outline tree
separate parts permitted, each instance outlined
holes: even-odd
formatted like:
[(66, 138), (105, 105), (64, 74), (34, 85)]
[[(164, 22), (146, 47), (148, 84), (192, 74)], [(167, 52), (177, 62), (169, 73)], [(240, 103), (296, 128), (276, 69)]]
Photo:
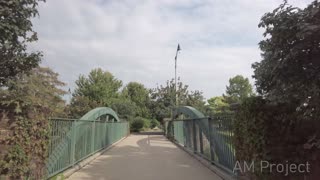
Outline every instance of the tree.
[(30, 0), (26, 1), (16, 0), (11, 0), (9, 1), (1, 1), (0, 6), (0, 73), (0, 86), (2, 86), (11, 78), (15, 77), (19, 73), (28, 72), (33, 68), (37, 66), (40, 61), (41, 56), (41, 52), (31, 52), (31, 53), (27, 51), (27, 43), (37, 41), (37, 35), (34, 30), (33, 32), (31, 18), (38, 16), (37, 3), (44, 0)]
[(205, 98), (203, 97), (203, 93), (201, 91), (197, 90), (193, 91), (190, 91), (188, 95), (184, 105), (191, 106), (204, 113), (206, 111), (205, 104)]
[(30, 74), (20, 74), (11, 80), (7, 84), (7, 88), (0, 91), (6, 95), (1, 96), (4, 98), (1, 104), (4, 105), (9, 105), (12, 103), (16, 104), (16, 111), (23, 113), (22, 109), (24, 108), (23, 106), (33, 105), (41, 107), (42, 109), (46, 109), (47, 116), (51, 117), (56, 116), (64, 116), (65, 101), (61, 98), (66, 92), (60, 88), (66, 85), (58, 79), (59, 74), (54, 72), (50, 68), (44, 67), (38, 67), (31, 70)]
[(229, 104), (225, 102), (225, 100), (223, 96), (215, 96), (217, 97), (213, 97), (208, 100), (208, 103), (210, 108), (214, 113), (218, 113), (227, 111), (229, 108)]
[(303, 114), (314, 117), (319, 116), (320, 102), (319, 104), (320, 92), (320, 45), (320, 3), (316, 0), (303, 10), (286, 4), (286, 2), (272, 12), (265, 14), (261, 20), (259, 27), (265, 28), (264, 36), (267, 37), (259, 43), (262, 54), (262, 60), (253, 64), (255, 83), (257, 87), (257, 92), (261, 95), (275, 102), (282, 103), (287, 102), (295, 105)]
[[(110, 72), (104, 71), (99, 68), (98, 69), (94, 69), (89, 73), (88, 77), (83, 76), (85, 75), (80, 75), (78, 80), (76, 82), (76, 88), (73, 94), (72, 101), (70, 108), (73, 109), (78, 109), (76, 115), (87, 113), (87, 109), (83, 109), (83, 111), (78, 111), (81, 107), (83, 102), (89, 106), (86, 106), (90, 108), (94, 105), (111, 106), (112, 102), (119, 97), (119, 90), (122, 85), (122, 81), (115, 78)], [(80, 100), (81, 102), (76, 102)]]
[(123, 97), (131, 101), (135, 104), (138, 109), (137, 110), (137, 115), (142, 117), (146, 117), (146, 118), (150, 116), (149, 111), (147, 107), (147, 105), (149, 102), (150, 101), (149, 94), (148, 90), (143, 86), (145, 85), (135, 82), (129, 82), (124, 88), (122, 92)]
[[(288, 5), (286, 1), (273, 11), (264, 15), (261, 20), (259, 26), (265, 29), (264, 36), (266, 37), (259, 43), (262, 54), (262, 60), (253, 64), (255, 82), (259, 96), (248, 98), (242, 103), (237, 113), (233, 123), (234, 127), (235, 147), (237, 158), (240, 161), (267, 159), (275, 163), (288, 162), (293, 162), (297, 164), (305, 162), (309, 162), (311, 169), (307, 175), (309, 179), (318, 179), (320, 139), (319, 134), (320, 125), (319, 121), (320, 113), (320, 60), (320, 2), (314, 1), (304, 9), (301, 9)], [(255, 179), (303, 179), (304, 174), (300, 176), (295, 173), (286, 175), (280, 173), (258, 172), (253, 172), (260, 177), (249, 177)]]
[(100, 102), (94, 101), (95, 100), (90, 100), (89, 97), (85, 96), (75, 96), (71, 99), (70, 106), (69, 104), (66, 108), (66, 111), (69, 117), (77, 119), (80, 118), (88, 112), (94, 108), (103, 106), (104, 105)]
[[(161, 85), (156, 88), (151, 90), (150, 94), (151, 100), (149, 107), (152, 117), (160, 121), (171, 116), (171, 112), (174, 107), (176, 106), (175, 101), (176, 97), (175, 94), (175, 84), (173, 78), (171, 81), (167, 81), (166, 85), (165, 86)], [(202, 96), (202, 92), (198, 91), (193, 91), (189, 92), (188, 89), (188, 85), (184, 85), (182, 82), (178, 82), (177, 95), (178, 93), (179, 101), (179, 106), (192, 106), (199, 109), (199, 110), (203, 110), (200, 108), (204, 107), (205, 102), (204, 101), (204, 97)]]
[(241, 102), (242, 101), (246, 98), (252, 95), (253, 95), (253, 90), (248, 78), (244, 78), (243, 76), (239, 75), (229, 79), (229, 84), (226, 88), (226, 93), (224, 96), (224, 98), (228, 104), (237, 103)]
[(6, 148), (0, 150), (5, 152), (4, 156), (0, 157), (2, 161), (0, 161), (0, 174), (5, 174), (9, 176), (13, 179), (22, 179), (22, 177), (28, 177), (32, 179), (42, 179), (46, 172), (46, 163), (48, 152), (49, 134), (50, 130), (49, 125), (49, 117), (63, 116), (65, 103), (62, 97), (66, 92), (60, 88), (66, 84), (58, 80), (58, 74), (52, 71), (51, 69), (38, 67), (32, 70), (29, 75), (23, 74), (19, 74), (7, 82), (7, 88), (0, 89), (0, 95), (3, 99), (0, 103), (0, 113), (5, 116), (1, 118), (5, 127), (2, 128), (10, 131), (10, 136), (6, 137), (1, 143)]
[(135, 103), (134, 103), (130, 100), (123, 98), (118, 98), (120, 99), (115, 99), (112, 104), (111, 107), (114, 111), (118, 114), (119, 118), (129, 120), (127, 121), (131, 121), (134, 117), (138, 116), (137, 110), (138, 108)]

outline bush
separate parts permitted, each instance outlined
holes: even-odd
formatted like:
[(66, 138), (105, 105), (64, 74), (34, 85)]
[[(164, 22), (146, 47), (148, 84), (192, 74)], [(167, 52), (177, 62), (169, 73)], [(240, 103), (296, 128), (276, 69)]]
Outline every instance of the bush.
[(156, 127), (159, 127), (160, 125), (159, 121), (158, 121), (154, 119), (153, 118), (150, 122), (150, 128), (152, 129)]
[[(318, 168), (316, 164), (319, 159), (319, 150), (315, 147), (311, 147), (314, 142), (309, 143), (311, 137), (319, 131), (319, 122), (316, 117), (314, 121), (306, 120), (299, 116), (294, 105), (290, 104), (282, 104), (276, 103), (266, 100), (261, 97), (252, 97), (244, 100), (236, 114), (234, 122), (234, 138), (236, 154), (236, 158), (240, 163), (244, 161), (248, 163), (255, 162), (254, 164), (259, 166), (261, 160), (267, 161), (274, 164), (287, 164), (285, 162), (299, 164), (305, 163), (308, 161), (311, 165), (311, 172), (318, 172), (314, 168)], [(304, 175), (303, 173), (299, 174), (290, 174), (285, 177), (284, 174), (255, 171), (255, 173), (249, 173), (243, 175), (260, 179), (289, 179), (295, 177), (300, 177)], [(260, 167), (255, 167), (255, 169), (260, 169)]]
[(131, 121), (130, 126), (130, 130), (133, 132), (139, 132), (144, 128), (145, 124), (145, 120), (143, 118), (139, 117), (135, 118)]
[(146, 130), (150, 128), (150, 120), (143, 118), (144, 124), (143, 128), (145, 129), (143, 130)]

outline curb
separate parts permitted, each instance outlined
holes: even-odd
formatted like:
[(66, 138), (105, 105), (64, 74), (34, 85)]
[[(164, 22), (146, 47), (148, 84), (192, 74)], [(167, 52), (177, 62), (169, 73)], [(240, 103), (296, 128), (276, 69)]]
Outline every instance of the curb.
[(120, 142), (130, 136), (129, 134), (128, 136), (124, 137), (121, 139), (115, 142), (109, 146), (101, 150), (87, 158), (77, 163), (72, 167), (62, 172), (61, 174), (63, 174), (64, 178), (68, 178), (69, 177), (74, 173), (81, 169), (104, 153), (112, 148)]
[(210, 162), (199, 156), (193, 152), (187, 149), (180, 144), (176, 142), (169, 139), (168, 140), (174, 144), (179, 148), (197, 160), (206, 167), (214, 173), (218, 175), (223, 180), (234, 180), (238, 179), (236, 177), (231, 175), (220, 169), (214, 165)]

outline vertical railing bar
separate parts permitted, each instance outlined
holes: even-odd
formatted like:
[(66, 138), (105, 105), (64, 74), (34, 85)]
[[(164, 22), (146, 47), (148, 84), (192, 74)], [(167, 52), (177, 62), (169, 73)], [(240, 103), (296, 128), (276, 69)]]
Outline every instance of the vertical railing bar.
[(193, 138), (193, 149), (195, 154), (197, 151), (197, 138), (196, 133), (197, 135), (196, 130), (196, 123), (194, 119), (192, 121)]

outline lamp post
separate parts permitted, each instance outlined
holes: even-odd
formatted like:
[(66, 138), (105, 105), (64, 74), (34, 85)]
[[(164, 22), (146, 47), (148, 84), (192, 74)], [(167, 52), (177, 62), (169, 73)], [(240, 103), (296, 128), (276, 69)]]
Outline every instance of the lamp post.
[(175, 59), (175, 88), (176, 102), (176, 106), (177, 108), (179, 104), (178, 99), (178, 94), (177, 89), (178, 91), (177, 86), (177, 61), (178, 53), (181, 49), (179, 44), (178, 43)]

